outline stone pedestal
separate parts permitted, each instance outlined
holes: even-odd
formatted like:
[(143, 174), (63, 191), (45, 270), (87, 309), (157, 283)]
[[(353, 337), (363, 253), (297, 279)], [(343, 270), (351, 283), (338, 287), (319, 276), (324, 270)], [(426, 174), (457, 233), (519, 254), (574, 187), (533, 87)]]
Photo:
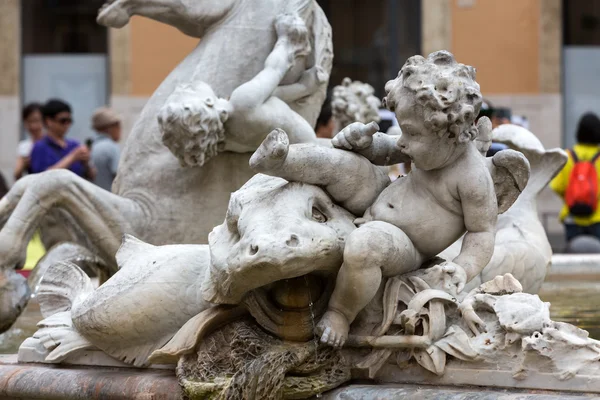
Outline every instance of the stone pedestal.
[[(106, 367), (61, 366), (45, 364), (17, 364), (16, 355), (0, 356), (0, 399), (10, 399), (111, 400), (133, 399), (140, 400), (177, 400), (183, 397), (174, 372), (165, 370)], [(320, 398), (327, 400), (338, 400), (406, 399), (420, 400), (461, 399), (510, 400), (540, 400), (581, 399), (582, 393), (567, 391), (531, 390), (466, 386), (461, 387), (444, 385), (445, 380), (441, 379), (438, 385), (408, 384), (385, 385), (381, 384), (354, 384), (323, 394)], [(482, 371), (476, 374), (471, 371), (472, 381), (482, 383), (485, 374), (497, 374), (493, 371)], [(413, 373), (408, 373), (405, 378), (410, 381), (417, 376)], [(447, 375), (457, 378), (458, 372), (448, 371)]]
[(15, 356), (0, 356), (0, 399), (40, 399), (81, 400), (104, 399), (109, 400), (134, 399), (173, 400), (182, 398), (181, 391), (173, 371), (158, 370), (145, 370), (130, 368), (115, 368), (101, 367), (89, 368), (72, 366), (68, 367), (44, 364), (17, 364)]
[(474, 363), (470, 365), (466, 363), (461, 364), (457, 362), (447, 366), (444, 375), (438, 376), (416, 365), (401, 369), (391, 364), (385, 365), (378, 374), (377, 378), (380, 382), (384, 382), (405, 385), (425, 385), (467, 387), (483, 386), (489, 389), (497, 388), (498, 390), (509, 389), (519, 389), (537, 391), (549, 391), (581, 393), (598, 393), (600, 399), (600, 380), (597, 376), (585, 375), (583, 371), (570, 379), (564, 380), (558, 379), (556, 375), (548, 372), (528, 371), (526, 375), (519, 379), (513, 377), (515, 371), (499, 366), (493, 366)]
[(336, 390), (324, 395), (321, 399), (328, 400), (372, 400), (395, 399), (428, 400), (465, 400), (469, 399), (490, 400), (571, 400), (581, 399), (581, 396), (571, 395), (565, 392), (559, 392), (537, 391), (533, 392), (505, 389), (507, 390), (495, 389), (491, 390), (484, 388), (462, 388), (443, 386), (427, 386), (406, 384), (404, 385), (383, 385), (379, 386), (371, 385), (352, 385)]

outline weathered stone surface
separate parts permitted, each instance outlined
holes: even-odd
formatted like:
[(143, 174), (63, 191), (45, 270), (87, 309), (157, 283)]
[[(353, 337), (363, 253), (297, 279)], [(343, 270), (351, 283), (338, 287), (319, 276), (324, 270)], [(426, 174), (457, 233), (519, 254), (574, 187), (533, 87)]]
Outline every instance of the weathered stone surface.
[(378, 377), (381, 382), (401, 384), (456, 386), (471, 387), (475, 386), (491, 388), (504, 388), (571, 392), (579, 394), (600, 394), (600, 379), (596, 376), (581, 374), (567, 380), (558, 380), (554, 374), (545, 372), (530, 372), (525, 379), (514, 379), (514, 372), (509, 369), (499, 368), (492, 364), (479, 363), (472, 365), (463, 365), (448, 366), (445, 375), (437, 376), (416, 366), (401, 369), (396, 366), (387, 365), (382, 368)]
[[(78, 367), (60, 368), (52, 366), (31, 364), (25, 366), (16, 364), (13, 356), (0, 356), (0, 398), (75, 400), (120, 400), (131, 399), (176, 400), (181, 399), (182, 394), (174, 374), (169, 371), (146, 370), (111, 368), (86, 368)], [(439, 386), (415, 384), (379, 385), (356, 384), (323, 394), (319, 397), (326, 400), (368, 400), (401, 399), (405, 398), (419, 400), (464, 400), (468, 399), (495, 400), (569, 400), (581, 399), (583, 393), (575, 393), (567, 391), (500, 389), (447, 386), (440, 384)], [(600, 398), (590, 393), (585, 393), (585, 398), (598, 399)], [(466, 372), (476, 378), (482, 376), (472, 371)], [(489, 375), (496, 371), (487, 371)]]
[[(532, 392), (513, 390), (495, 390), (472, 388), (460, 388), (440, 386), (394, 385), (380, 385), (376, 386), (368, 385), (352, 385), (347, 387), (327, 393), (322, 396), (322, 400), (373, 400), (396, 399), (427, 400), (470, 400), (472, 399), (483, 400), (570, 400), (581, 399), (581, 396), (571, 395), (567, 392), (559, 393), (546, 391), (542, 392), (538, 391)], [(599, 398), (594, 396), (588, 398)]]
[(26, 365), (17, 364), (14, 357), (0, 356), (0, 398), (17, 399), (89, 400), (95, 399), (112, 400), (137, 399), (178, 400), (182, 395), (177, 380), (172, 371), (127, 369), (113, 368), (89, 368), (77, 367), (63, 368), (54, 366), (30, 364)]

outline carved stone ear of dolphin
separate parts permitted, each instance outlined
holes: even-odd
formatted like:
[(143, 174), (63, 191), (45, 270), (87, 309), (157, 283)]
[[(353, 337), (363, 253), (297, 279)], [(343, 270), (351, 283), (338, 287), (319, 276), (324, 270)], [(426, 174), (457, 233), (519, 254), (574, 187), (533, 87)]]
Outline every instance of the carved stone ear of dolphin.
[(493, 157), (486, 159), (493, 181), (498, 203), (498, 214), (503, 213), (509, 209), (526, 187), (530, 173), (530, 166), (528, 161), (523, 154), (513, 150), (507, 150), (496, 153)]
[(525, 196), (536, 196), (542, 189), (546, 187), (551, 180), (563, 167), (567, 161), (568, 157), (565, 151), (559, 148), (546, 150), (537, 137), (530, 131), (520, 126), (509, 124), (505, 124), (500, 126), (493, 130), (492, 135), (494, 141), (505, 144), (510, 148), (519, 151), (525, 155), (529, 162), (531, 167), (531, 176), (528, 185), (523, 194)]

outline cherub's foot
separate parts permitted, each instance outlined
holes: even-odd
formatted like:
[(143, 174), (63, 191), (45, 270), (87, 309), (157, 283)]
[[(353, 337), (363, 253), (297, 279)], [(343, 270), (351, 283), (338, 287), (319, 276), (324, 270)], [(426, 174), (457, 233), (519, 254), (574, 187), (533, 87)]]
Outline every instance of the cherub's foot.
[(316, 328), (317, 335), (321, 335), (320, 340), (323, 343), (335, 347), (342, 347), (347, 339), (349, 330), (349, 324), (345, 316), (336, 311), (328, 310), (324, 315)]
[(290, 14), (284, 14), (278, 16), (275, 21), (275, 29), (278, 36), (278, 41), (285, 41), (291, 53), (295, 57), (305, 56), (309, 54), (311, 49), (309, 38), (308, 30), (303, 20), (298, 15)]
[(267, 135), (267, 136), (252, 156), (249, 163), (252, 168), (258, 171), (271, 171), (279, 169), (284, 163), (288, 153), (289, 147), (289, 140), (286, 132), (281, 129), (277, 128)]
[(121, 28), (128, 24), (131, 16), (129, 12), (125, 6), (126, 0), (107, 0), (99, 10), (99, 14), (96, 21), (101, 25), (114, 28)]

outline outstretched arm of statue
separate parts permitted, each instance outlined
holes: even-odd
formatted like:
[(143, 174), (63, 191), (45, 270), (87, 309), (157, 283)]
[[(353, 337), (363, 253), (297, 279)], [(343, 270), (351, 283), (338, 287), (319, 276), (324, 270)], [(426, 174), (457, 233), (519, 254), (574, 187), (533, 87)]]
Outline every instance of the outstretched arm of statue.
[(310, 51), (310, 44), (306, 27), (300, 17), (293, 15), (282, 15), (276, 18), (275, 27), (278, 37), (277, 41), (273, 49), (266, 59), (264, 67), (254, 78), (235, 89), (231, 94), (230, 101), (235, 110), (243, 112), (258, 107), (267, 101), (274, 93), (286, 74), (298, 59), (306, 56)]
[(399, 136), (394, 136), (385, 134), (378, 131), (379, 127), (377, 123), (373, 122), (366, 124), (355, 122), (342, 129), (332, 140), (333, 146), (337, 148), (352, 151), (360, 154), (376, 165), (387, 166), (410, 161), (410, 158), (402, 153), (397, 145)]
[(367, 208), (372, 205), (375, 199), (390, 182), (387, 174), (360, 155), (345, 151), (312, 144), (303, 144), (289, 145), (289, 140), (286, 133), (279, 128), (270, 133), (250, 159), (250, 166), (258, 172), (283, 178), (289, 181), (295, 181), (322, 186), (329, 193), (336, 202), (355, 215), (362, 216)]

